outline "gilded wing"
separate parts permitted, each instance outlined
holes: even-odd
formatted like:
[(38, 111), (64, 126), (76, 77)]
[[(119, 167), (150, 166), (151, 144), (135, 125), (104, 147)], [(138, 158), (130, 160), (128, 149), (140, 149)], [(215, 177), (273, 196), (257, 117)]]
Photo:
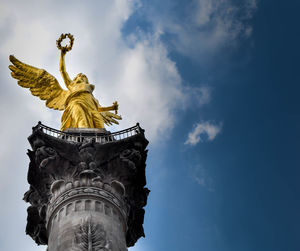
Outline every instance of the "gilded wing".
[(61, 110), (65, 109), (64, 105), (67, 98), (69, 94), (69, 91), (63, 90), (54, 76), (53, 76), (46, 71), (26, 64), (18, 60), (13, 56), (11, 54), (9, 58), (13, 65), (9, 65), (9, 69), (12, 71), (11, 74), (12, 77), (18, 80), (18, 84), (22, 87), (29, 88), (31, 92), (34, 96), (38, 96), (42, 100), (46, 100), (46, 106), (53, 109)]
[(104, 123), (109, 126), (110, 125), (114, 124), (118, 124), (120, 123), (116, 120), (121, 120), (122, 118), (122, 117), (118, 115), (108, 111), (103, 111), (105, 112), (100, 112), (100, 114), (102, 118)]

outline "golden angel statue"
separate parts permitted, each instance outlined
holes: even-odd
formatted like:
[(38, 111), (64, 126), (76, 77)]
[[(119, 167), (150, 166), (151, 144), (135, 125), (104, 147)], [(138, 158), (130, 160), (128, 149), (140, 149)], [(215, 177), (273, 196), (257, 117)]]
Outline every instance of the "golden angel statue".
[[(34, 96), (38, 96), (41, 100), (46, 100), (46, 106), (53, 109), (60, 110), (64, 110), (61, 120), (61, 130), (63, 131), (69, 128), (104, 128), (104, 124), (108, 125), (112, 125), (112, 123), (118, 124), (118, 120), (122, 119), (121, 116), (117, 115), (118, 103), (114, 102), (112, 106), (106, 107), (101, 107), (98, 101), (92, 94), (95, 86), (89, 83), (88, 78), (80, 72), (72, 81), (66, 71), (64, 58), (66, 54), (72, 47), (74, 39), (71, 34), (62, 34), (57, 43), (58, 48), (61, 50), (60, 65), (60, 71), (66, 86), (68, 90), (63, 90), (54, 76), (53, 76), (43, 69), (36, 68), (20, 61), (10, 54), (9, 58), (12, 64), (9, 67), (12, 77), (18, 80), (18, 84), (22, 87), (29, 88), (31, 92)], [(60, 42), (67, 37), (70, 39), (70, 44), (66, 46), (62, 47)], [(109, 112), (111, 111), (115, 111), (115, 113)]]

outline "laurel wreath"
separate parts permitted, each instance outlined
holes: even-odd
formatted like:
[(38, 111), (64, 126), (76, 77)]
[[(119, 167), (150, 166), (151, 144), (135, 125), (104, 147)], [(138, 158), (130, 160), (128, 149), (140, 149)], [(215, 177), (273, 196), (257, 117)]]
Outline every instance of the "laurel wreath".
[[(60, 50), (66, 51), (70, 51), (72, 48), (74, 41), (74, 36), (69, 33), (65, 34), (61, 34), (61, 35), (57, 41), (56, 40), (57, 48)], [(68, 44), (70, 45), (62, 46), (61, 47), (61, 42), (66, 38), (69, 38), (70, 43)]]

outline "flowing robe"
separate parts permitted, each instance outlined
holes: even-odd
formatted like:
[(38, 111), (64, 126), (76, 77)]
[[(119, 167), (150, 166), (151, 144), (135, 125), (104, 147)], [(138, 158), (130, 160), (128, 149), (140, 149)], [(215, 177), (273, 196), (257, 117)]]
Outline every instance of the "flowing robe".
[(98, 101), (94, 97), (92, 93), (94, 86), (90, 84), (84, 83), (77, 84), (73, 83), (68, 87), (71, 92), (66, 100), (65, 105), (65, 109), (61, 119), (61, 130), (63, 131), (68, 128), (104, 128), (104, 123), (101, 115), (98, 109), (100, 107)]

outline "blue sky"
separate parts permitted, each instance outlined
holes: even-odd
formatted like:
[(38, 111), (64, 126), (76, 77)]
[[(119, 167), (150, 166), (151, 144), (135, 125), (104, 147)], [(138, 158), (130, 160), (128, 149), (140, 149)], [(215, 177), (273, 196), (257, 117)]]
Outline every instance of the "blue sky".
[(33, 126), (40, 120), (49, 126), (59, 128), (60, 113), (45, 108), (43, 102), (33, 97), (10, 78), (8, 68), (8, 55), (12, 54), (29, 64), (46, 69), (62, 83), (58, 68), (59, 55), (55, 43), (61, 33), (70, 32), (76, 36), (73, 49), (67, 56), (67, 70), (72, 77), (79, 72), (85, 72), (92, 83), (96, 85), (95, 95), (104, 106), (118, 99), (123, 120), (119, 127), (109, 128), (112, 132), (140, 123), (150, 141), (147, 168), (147, 186), (151, 191), (146, 209), (145, 224), (146, 238), (140, 239), (132, 251), (198, 250), (209, 251), (295, 251), (300, 250), (299, 237), (300, 216), (299, 183), (300, 146), (299, 51), (300, 37), (298, 12), (300, 5), (298, 1), (221, 0), (159, 1), (74, 1), (70, 2), (50, 1), (10, 1), (0, 0), (0, 32), (2, 40), (0, 44), (0, 112), (2, 120), (0, 167), (1, 174), (0, 195), (3, 201), (0, 208), (0, 221), (4, 227), (0, 228), (0, 250), (46, 250), (38, 246), (24, 233), (26, 221), (26, 204), (20, 199), (27, 189), (26, 174), (29, 160), (26, 155), (27, 139)]

